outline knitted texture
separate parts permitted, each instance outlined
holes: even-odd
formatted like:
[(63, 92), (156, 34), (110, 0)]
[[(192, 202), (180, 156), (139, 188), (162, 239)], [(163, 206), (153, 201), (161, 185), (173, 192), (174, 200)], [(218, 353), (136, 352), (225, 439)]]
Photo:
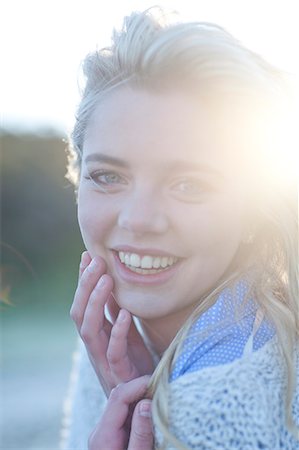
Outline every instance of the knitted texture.
[[(186, 373), (169, 384), (169, 399), (170, 427), (178, 439), (190, 448), (200, 450), (298, 450), (299, 444), (285, 427), (284, 398), (286, 379), (284, 365), (275, 336), (258, 350), (228, 364), (204, 368), (195, 372)], [(99, 419), (106, 403), (106, 399), (86, 354), (84, 346), (80, 343), (79, 352), (80, 358), (75, 361), (74, 372), (77, 376), (73, 377), (73, 387), (69, 393), (68, 409), (64, 414), (61, 448), (65, 450), (87, 450), (88, 437)], [(299, 358), (297, 353), (297, 389), (293, 404), (293, 417), (299, 426)], [(161, 435), (155, 424), (156, 441), (161, 443)], [(168, 449), (176, 448), (168, 445)]]
[[(299, 450), (299, 444), (285, 426), (284, 399), (286, 380), (285, 370), (279, 350), (276, 336), (259, 350), (225, 365), (205, 368), (196, 372), (187, 373), (170, 383), (169, 406), (170, 427), (175, 436), (191, 449), (204, 450)], [(299, 360), (297, 352), (297, 385), (295, 397), (293, 403), (293, 416), (295, 421), (299, 426)], [(156, 426), (156, 441), (161, 444), (161, 436)], [(176, 448), (169, 445), (167, 449)]]

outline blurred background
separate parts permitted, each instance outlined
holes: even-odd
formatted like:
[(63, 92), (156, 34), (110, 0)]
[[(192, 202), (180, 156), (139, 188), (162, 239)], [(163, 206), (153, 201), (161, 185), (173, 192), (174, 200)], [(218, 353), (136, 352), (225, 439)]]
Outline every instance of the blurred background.
[[(83, 247), (76, 218), (76, 204), (72, 187), (65, 177), (67, 139), (73, 124), (76, 106), (79, 100), (80, 64), (85, 55), (96, 48), (109, 45), (112, 28), (121, 26), (122, 17), (135, 9), (141, 10), (153, 5), (152, 1), (105, 1), (81, 0), (77, 1), (49, 0), (4, 0), (0, 8), (0, 35), (2, 68), (0, 73), (1, 143), (1, 225), (0, 306), (1, 326), (0, 449), (19, 449), (58, 450), (63, 403), (68, 387), (73, 354), (77, 338), (74, 325), (69, 317), (69, 311), (76, 286), (79, 260)], [(297, 77), (299, 72), (298, 50), (299, 32), (297, 21), (297, 0), (241, 0), (161, 1), (160, 5), (179, 12), (184, 20), (212, 21), (222, 25), (249, 47), (264, 56), (267, 60)]]

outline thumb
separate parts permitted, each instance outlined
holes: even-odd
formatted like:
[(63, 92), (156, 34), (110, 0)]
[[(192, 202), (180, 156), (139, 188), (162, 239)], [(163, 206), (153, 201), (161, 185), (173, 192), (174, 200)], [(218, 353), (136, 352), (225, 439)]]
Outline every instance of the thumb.
[(138, 402), (135, 408), (133, 415), (128, 450), (152, 450), (154, 441), (152, 421), (151, 414), (151, 400), (145, 399)]

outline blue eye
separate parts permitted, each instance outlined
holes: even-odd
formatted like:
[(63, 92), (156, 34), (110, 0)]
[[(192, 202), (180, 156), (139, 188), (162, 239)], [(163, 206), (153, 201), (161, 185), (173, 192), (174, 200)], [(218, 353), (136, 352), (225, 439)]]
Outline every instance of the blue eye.
[(186, 178), (183, 178), (172, 184), (172, 191), (180, 200), (188, 202), (199, 202), (203, 200), (207, 194), (213, 192), (213, 187), (206, 182), (201, 179), (190, 177)]
[(85, 177), (86, 179), (90, 179), (96, 184), (102, 187), (107, 187), (105, 188), (114, 187), (121, 184), (121, 185), (126, 184), (126, 182), (124, 178), (118, 174), (114, 172), (110, 171), (102, 171), (96, 170), (98, 171), (91, 172), (89, 176)]
[(173, 189), (177, 192), (184, 194), (191, 195), (196, 195), (200, 194), (206, 190), (206, 185), (205, 187), (204, 183), (199, 180), (195, 179), (183, 179), (173, 185)]
[(114, 184), (120, 182), (121, 180), (119, 176), (113, 173), (107, 173), (105, 174), (99, 175), (95, 178), (98, 180), (102, 183), (109, 184)]
[(203, 188), (203, 187), (199, 182), (191, 181), (184, 180), (177, 184), (176, 190), (183, 193), (192, 194), (196, 194), (202, 192)]

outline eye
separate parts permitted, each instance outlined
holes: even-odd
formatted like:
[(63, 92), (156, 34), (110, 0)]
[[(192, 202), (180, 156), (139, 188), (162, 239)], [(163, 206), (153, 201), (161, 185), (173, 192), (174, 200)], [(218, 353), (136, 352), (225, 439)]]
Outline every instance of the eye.
[(197, 193), (201, 191), (202, 190), (202, 186), (197, 182), (189, 180), (185, 180), (180, 182), (175, 186), (175, 189), (180, 192), (189, 193)]
[(96, 185), (107, 189), (117, 187), (117, 186), (126, 184), (126, 182), (125, 178), (116, 172), (103, 170), (98, 170), (93, 172), (92, 172), (87, 176), (84, 177), (85, 179), (92, 180)]
[(202, 199), (202, 197), (210, 191), (212, 191), (212, 187), (205, 182), (199, 179), (195, 178), (184, 178), (179, 180), (172, 184), (172, 191), (177, 195), (183, 200), (190, 201), (198, 201)]

